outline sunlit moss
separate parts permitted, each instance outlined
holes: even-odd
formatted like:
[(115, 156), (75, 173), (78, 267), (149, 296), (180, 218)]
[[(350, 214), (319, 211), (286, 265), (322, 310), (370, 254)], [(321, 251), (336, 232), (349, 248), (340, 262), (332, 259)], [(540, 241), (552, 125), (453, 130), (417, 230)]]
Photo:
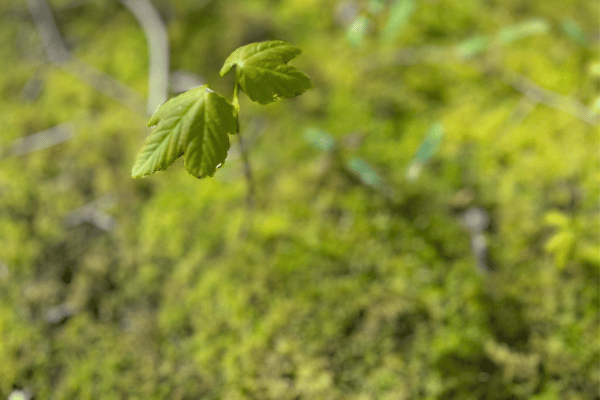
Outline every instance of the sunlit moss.
[[(170, 32), (172, 69), (184, 68), (211, 81), (228, 53), (252, 35), (291, 40), (303, 49), (297, 65), (310, 75), (316, 88), (298, 99), (263, 109), (247, 104), (250, 153), (256, 184), (255, 210), (248, 218), (243, 167), (234, 150), (212, 180), (196, 180), (182, 173), (182, 165), (138, 181), (128, 178), (135, 154), (146, 134), (145, 117), (98, 93), (65, 71), (46, 62), (24, 5), (8, 4), (0, 26), (1, 50), (0, 105), (3, 112), (0, 207), (0, 398), (7, 398), (14, 387), (30, 389), (37, 398), (375, 399), (446, 398), (518, 399), (594, 399), (598, 385), (598, 192), (598, 128), (566, 112), (533, 102), (502, 79), (508, 68), (546, 89), (588, 105), (596, 95), (597, 77), (588, 72), (599, 51), (575, 43), (559, 31), (562, 18), (573, 18), (592, 39), (597, 2), (551, 2), (493, 1), (485, 3), (420, 2), (395, 43), (379, 47), (378, 36), (388, 8), (373, 19), (363, 47), (351, 47), (332, 14), (338, 2), (258, 1), (156, 3)], [(147, 58), (144, 34), (124, 6), (100, 2), (78, 5), (68, 1), (50, 1), (67, 42), (76, 55), (142, 93), (146, 90)], [(475, 35), (495, 36), (503, 27), (542, 17), (551, 29), (464, 60), (453, 59), (454, 46)], [(9, 155), (14, 140), (72, 120), (75, 136), (62, 144), (21, 156)], [(471, 206), (483, 207), (491, 220), (486, 236), (491, 272), (478, 271), (463, 214)], [(68, 213), (112, 192), (114, 201), (97, 206), (116, 220), (108, 233), (87, 222), (71, 227), (65, 221)], [(430, 127), (438, 122), (445, 128), (441, 143), (415, 182), (406, 180), (406, 169)], [(351, 175), (344, 163), (353, 157), (362, 159), (395, 190), (388, 198)], [(309, 127), (327, 132), (340, 147), (337, 155), (325, 153), (306, 142), (302, 133)], [(45, 321), (47, 309), (65, 303), (75, 306), (75, 315), (55, 326)], [(406, 61), (399, 54), (411, 46), (428, 57)], [(22, 91), (33, 74), (40, 80), (40, 91)], [(357, 1), (360, 11), (368, 10), (368, 1)], [(358, 146), (347, 138), (358, 133)]]

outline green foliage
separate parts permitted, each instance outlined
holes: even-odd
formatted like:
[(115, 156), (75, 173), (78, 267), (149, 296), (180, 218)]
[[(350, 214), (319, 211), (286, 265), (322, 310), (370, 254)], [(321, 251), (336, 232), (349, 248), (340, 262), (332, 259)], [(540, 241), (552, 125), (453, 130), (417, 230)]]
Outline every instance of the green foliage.
[(434, 155), (440, 143), (444, 133), (443, 126), (439, 123), (437, 123), (432, 126), (422, 142), (408, 168), (408, 175), (411, 179), (415, 179), (419, 175), (420, 171), (424, 164), (428, 162), (430, 158)]
[(236, 80), (250, 99), (261, 104), (266, 104), (276, 101), (279, 97), (290, 98), (299, 95), (313, 86), (306, 75), (294, 67), (286, 64), (300, 53), (300, 49), (284, 41), (269, 41), (271, 42), (255, 43), (238, 48), (227, 58), (220, 72), (221, 77), (225, 75), (235, 66), (236, 70)]
[(348, 27), (347, 36), (350, 43), (355, 46), (358, 46), (362, 44), (371, 26), (371, 22), (369, 18), (365, 15), (361, 15)]
[(319, 149), (324, 151), (328, 151), (332, 150), (335, 146), (335, 140), (327, 133), (315, 128), (306, 128), (303, 133), (304, 138), (315, 147)]
[(382, 40), (386, 42), (390, 42), (397, 38), (398, 34), (404, 26), (414, 11), (416, 5), (413, 0), (396, 0), (390, 9), (387, 22), (381, 33)]
[(507, 27), (501, 29), (498, 34), (497, 39), (500, 44), (505, 45), (509, 44), (514, 41), (522, 39), (533, 35), (545, 33), (549, 30), (549, 26), (546, 21), (538, 19), (526, 21)]
[(224, 163), (230, 145), (228, 135), (237, 133), (237, 122), (233, 106), (222, 97), (208, 88), (208, 85), (203, 85), (169, 100), (161, 106), (148, 122), (148, 126), (157, 125), (150, 134), (138, 156), (132, 171), (132, 177), (143, 177), (165, 169), (181, 156), (184, 156), (186, 170), (192, 175), (199, 178), (213, 176), (217, 168)]
[(585, 33), (578, 23), (574, 20), (569, 18), (570, 19), (564, 19), (561, 23), (561, 27), (564, 33), (572, 40), (579, 45), (584, 46), (588, 44), (588, 41)]
[(455, 49), (457, 56), (463, 58), (467, 59), (475, 55), (482, 53), (488, 49), (490, 42), (489, 38), (484, 35), (478, 35), (465, 40), (457, 45)]
[[(213, 176), (216, 171), (225, 161), (230, 144), (228, 135), (238, 133), (238, 108), (237, 89), (234, 93), (234, 105), (204, 85), (183, 93), (165, 102), (148, 121), (148, 126), (156, 126), (148, 137), (133, 166), (132, 177), (142, 177), (165, 169), (181, 156), (184, 156), (186, 170), (192, 175), (198, 178)], [(284, 41), (270, 41), (251, 44), (238, 48), (227, 59), (220, 72), (222, 77), (236, 65), (236, 89), (239, 84), (244, 92), (254, 101), (264, 104), (270, 103), (281, 97), (290, 98), (301, 94), (312, 86), (308, 76), (286, 63), (300, 54), (300, 49)]]
[[(517, 0), (420, 2), (393, 42), (378, 40), (394, 2), (385, 0), (377, 13), (369, 0), (359, 0), (350, 21), (365, 13), (372, 22), (361, 46), (351, 46), (346, 37), (348, 26), (334, 18), (338, 1), (256, 0), (153, 2), (168, 25), (172, 69), (201, 73), (212, 89), (224, 94), (234, 79), (217, 79), (221, 63), (237, 46), (274, 37), (290, 39), (311, 56), (294, 59), (295, 66), (310, 73), (315, 88), (294, 99), (268, 108), (241, 97), (240, 125), (251, 152), (258, 197), (253, 214), (245, 214), (246, 189), (238, 149), (233, 145), (226, 163), (213, 178), (194, 182), (174, 167), (162, 172), (163, 179), (129, 179), (132, 162), (146, 133), (146, 117), (101, 94), (44, 58), (37, 50), (41, 43), (24, 2), (0, 0), (0, 55), (0, 106), (4, 112), (0, 172), (0, 399), (21, 387), (41, 399), (210, 399), (487, 400), (598, 399), (600, 347), (600, 249), (598, 125), (536, 101), (500, 78), (508, 69), (560, 97), (591, 107), (598, 96), (597, 1)], [(144, 94), (147, 51), (143, 32), (128, 11), (116, 2), (49, 1), (73, 54)], [(463, 216), (473, 206), (487, 211), (491, 225), (482, 233), (488, 245), (489, 272), (479, 272)], [(14, 141), (66, 122), (73, 124), (71, 140), (21, 156), (11, 155)], [(443, 137), (416, 179), (408, 180), (405, 172), (434, 125), (443, 125)], [(531, 20), (545, 20), (551, 29), (502, 44), (497, 32)], [(559, 25), (570, 18), (586, 33), (587, 44), (576, 43)], [(75, 314), (57, 323), (48, 322), (47, 313), (68, 304)], [(381, 197), (381, 189), (368, 185), (374, 172), (395, 194)], [(103, 231), (91, 222), (104, 215), (115, 220), (112, 230)], [(469, 38), (486, 38), (472, 45), (469, 58), (455, 51)]]

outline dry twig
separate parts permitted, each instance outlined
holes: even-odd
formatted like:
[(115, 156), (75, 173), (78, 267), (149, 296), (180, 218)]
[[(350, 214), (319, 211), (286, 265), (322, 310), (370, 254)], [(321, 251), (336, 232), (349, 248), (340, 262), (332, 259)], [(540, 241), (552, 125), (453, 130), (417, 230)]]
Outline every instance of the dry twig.
[(148, 43), (149, 63), (148, 99), (147, 108), (148, 114), (153, 114), (158, 108), (162, 104), (167, 100), (167, 92), (169, 80), (169, 47), (167, 30), (158, 13), (149, 0), (120, 0), (123, 5), (129, 9), (137, 20), (144, 31)]

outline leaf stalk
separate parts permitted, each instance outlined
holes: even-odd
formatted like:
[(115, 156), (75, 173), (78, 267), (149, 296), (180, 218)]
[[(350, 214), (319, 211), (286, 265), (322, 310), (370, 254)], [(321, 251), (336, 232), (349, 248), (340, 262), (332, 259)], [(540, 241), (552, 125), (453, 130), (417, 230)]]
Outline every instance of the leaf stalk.
[(232, 101), (235, 112), (235, 116), (237, 123), (237, 130), (240, 149), (240, 153), (243, 163), (244, 169), (244, 173), (248, 189), (246, 201), (248, 208), (253, 208), (255, 192), (253, 174), (246, 147), (244, 143), (239, 125), (239, 96), (238, 98), (239, 87), (237, 78), (236, 77), (233, 94), (233, 101)]

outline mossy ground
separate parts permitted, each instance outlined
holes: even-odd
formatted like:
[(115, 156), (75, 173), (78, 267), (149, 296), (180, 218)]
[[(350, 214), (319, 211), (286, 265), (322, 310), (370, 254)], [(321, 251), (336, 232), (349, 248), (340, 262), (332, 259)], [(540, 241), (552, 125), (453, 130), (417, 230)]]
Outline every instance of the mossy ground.
[[(48, 62), (24, 2), (0, 1), (0, 107), (2, 114), (0, 180), (0, 398), (6, 398), (13, 388), (26, 388), (39, 399), (515, 399), (599, 399), (599, 128), (566, 113), (530, 101), (503, 80), (505, 70), (513, 70), (547, 89), (590, 106), (598, 99), (598, 2), (581, 1), (481, 1), (477, 2), (421, 1), (394, 42), (382, 44), (377, 37), (388, 11), (373, 16), (372, 29), (359, 47), (348, 43), (346, 29), (335, 21), (336, 1), (155, 1), (170, 33), (171, 67), (199, 74), (217, 91), (229, 95), (232, 81), (217, 77), (222, 63), (231, 50), (250, 41), (288, 39), (304, 51), (293, 63), (311, 77), (315, 88), (297, 98), (259, 107), (243, 98), (241, 126), (254, 134), (250, 154), (256, 182), (256, 207), (249, 218), (245, 204), (246, 188), (240, 159), (232, 157), (213, 179), (196, 180), (185, 173), (181, 162), (149, 178), (131, 180), (130, 168), (147, 132), (145, 117), (108, 98)], [(78, 2), (50, 1), (63, 36), (75, 55), (145, 95), (148, 62), (144, 34), (128, 11), (116, 2)], [(503, 28), (536, 18), (544, 19), (550, 29), (463, 60), (456, 57), (455, 46), (476, 35), (494, 36)], [(461, 220), (463, 211), (472, 206), (484, 208), (492, 220), (486, 232), (491, 272), (480, 272), (470, 246), (470, 235)], [(67, 142), (22, 156), (9, 155), (13, 140), (65, 122), (73, 123), (74, 137)], [(88, 224), (65, 225), (69, 212), (109, 193), (112, 200), (98, 206), (117, 222), (109, 233)], [(445, 131), (440, 147), (415, 181), (406, 178), (407, 168), (430, 126), (441, 122)], [(361, 181), (343, 164), (354, 156), (368, 162), (394, 192), (391, 199)], [(337, 158), (312, 147), (302, 136), (307, 127), (326, 131), (342, 145)], [(49, 308), (70, 303), (76, 314), (53, 326), (44, 319)], [(575, 41), (562, 27), (566, 20), (575, 21), (586, 36)], [(409, 63), (397, 62), (406, 47), (420, 50)], [(366, 11), (368, 2), (355, 2)]]

